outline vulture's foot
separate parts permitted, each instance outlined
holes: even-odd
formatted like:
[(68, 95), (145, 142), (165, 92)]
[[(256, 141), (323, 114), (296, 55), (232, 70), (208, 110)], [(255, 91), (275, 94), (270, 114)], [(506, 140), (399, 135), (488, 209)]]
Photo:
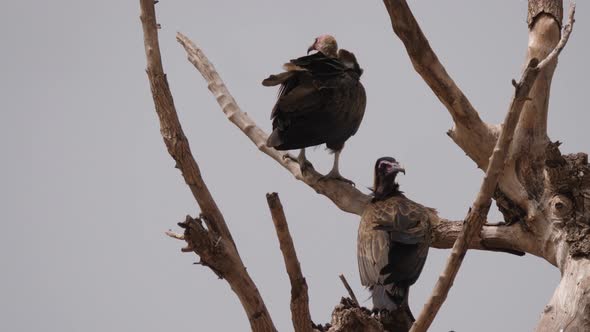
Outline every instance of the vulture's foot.
[(310, 161), (307, 160), (304, 155), (304, 157), (302, 158), (297, 158), (297, 161), (300, 167), (301, 172), (304, 173), (309, 170), (313, 170), (313, 166)]
[(313, 165), (310, 161), (306, 159), (305, 154), (303, 154), (303, 157), (300, 153), (298, 157), (294, 157), (288, 153), (287, 153), (282, 156), (284, 158), (282, 159), (287, 159), (292, 161), (298, 163), (299, 166), (302, 173), (305, 173), (306, 171), (314, 169)]
[(328, 173), (320, 178), (320, 181), (333, 180), (341, 181), (349, 184), (354, 187), (355, 185), (356, 184), (352, 181), (341, 176), (339, 172), (338, 171), (333, 169), (333, 170)]

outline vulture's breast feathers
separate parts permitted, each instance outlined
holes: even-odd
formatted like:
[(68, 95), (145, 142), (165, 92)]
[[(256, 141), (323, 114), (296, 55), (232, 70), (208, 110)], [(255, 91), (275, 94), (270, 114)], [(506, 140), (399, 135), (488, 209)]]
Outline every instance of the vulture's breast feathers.
[(422, 242), (430, 242), (430, 216), (437, 213), (435, 209), (426, 207), (411, 200), (400, 194), (382, 201), (372, 203), (367, 212), (366, 221), (372, 225), (373, 229), (390, 232), (392, 241), (408, 244), (414, 244)]

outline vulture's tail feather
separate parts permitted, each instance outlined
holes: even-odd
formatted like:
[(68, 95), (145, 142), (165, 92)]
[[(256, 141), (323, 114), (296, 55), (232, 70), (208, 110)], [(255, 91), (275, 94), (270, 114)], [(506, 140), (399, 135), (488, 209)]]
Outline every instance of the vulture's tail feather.
[(371, 289), (372, 295), (373, 305), (375, 309), (393, 311), (397, 309), (402, 305), (407, 303), (409, 292), (409, 286), (402, 287), (398, 287), (392, 284), (387, 285), (374, 285)]
[(409, 292), (409, 287), (397, 287), (392, 285), (390, 289), (386, 291), (387, 296), (398, 306), (405, 302), (406, 299), (407, 301), (407, 295)]
[(283, 142), (279, 135), (278, 130), (274, 130), (268, 138), (266, 144), (269, 147), (277, 148), (278, 147), (282, 144), (283, 144)]

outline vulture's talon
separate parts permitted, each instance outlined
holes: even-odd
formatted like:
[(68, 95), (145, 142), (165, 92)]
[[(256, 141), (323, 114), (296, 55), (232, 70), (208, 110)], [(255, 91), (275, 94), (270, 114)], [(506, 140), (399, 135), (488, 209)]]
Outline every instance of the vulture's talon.
[(297, 158), (294, 157), (288, 153), (286, 153), (282, 155), (282, 159), (285, 160), (289, 160), (295, 162), (297, 162)]
[(327, 174), (321, 177), (320, 176), (320, 181), (335, 180), (344, 182), (354, 187), (356, 186), (354, 182), (341, 176), (338, 172), (337, 172), (332, 171)]
[(298, 160), (298, 163), (300, 167), (301, 172), (304, 173), (310, 170), (313, 170), (314, 168), (310, 161), (306, 160)]

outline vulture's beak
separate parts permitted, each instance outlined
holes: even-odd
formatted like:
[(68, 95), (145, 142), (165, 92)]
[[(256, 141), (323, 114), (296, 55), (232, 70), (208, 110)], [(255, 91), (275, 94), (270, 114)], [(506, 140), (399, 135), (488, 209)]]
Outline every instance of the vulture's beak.
[(310, 46), (307, 50), (307, 54), (308, 54), (312, 51), (315, 50), (315, 42), (314, 44)]
[(405, 172), (405, 168), (400, 164), (396, 162), (396, 163), (393, 164), (393, 167), (392, 172), (400, 172), (406, 174)]

